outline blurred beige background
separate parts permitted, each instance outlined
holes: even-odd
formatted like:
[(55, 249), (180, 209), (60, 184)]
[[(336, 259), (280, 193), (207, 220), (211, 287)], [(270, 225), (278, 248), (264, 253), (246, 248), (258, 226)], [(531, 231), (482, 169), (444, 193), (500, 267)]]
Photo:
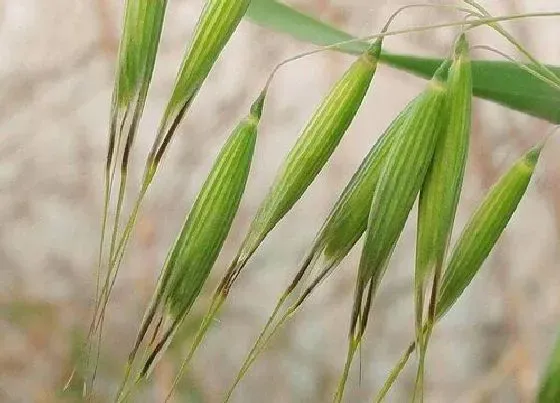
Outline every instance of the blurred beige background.
[[(102, 198), (102, 177), (107, 135), (109, 106), (123, 2), (107, 0), (0, 0), (0, 402), (79, 402), (77, 386), (64, 396), (60, 391), (75, 362), (90, 315)], [(559, 137), (550, 142), (525, 200), (482, 272), (435, 332), (428, 365), (427, 402), (531, 402), (545, 358), (560, 322), (560, 159)], [(148, 196), (111, 303), (95, 401), (111, 401), (125, 359), (164, 256), (227, 134), (243, 115), (276, 63), (311, 47), (244, 21), (212, 72), (183, 125)], [(362, 109), (335, 155), (295, 209), (268, 238), (236, 285), (228, 304), (181, 385), (175, 401), (218, 402), (333, 202), (371, 145), (404, 104), (422, 89), (422, 80), (382, 66)], [(271, 345), (237, 390), (234, 402), (328, 402), (333, 392), (345, 357), (347, 329), (357, 261), (356, 250)], [(353, 59), (347, 55), (324, 53), (290, 64), (276, 77), (265, 112), (255, 161), (240, 212), (205, 293), (210, 293), (236, 249), (277, 168), (320, 98)], [(346, 402), (369, 402), (413, 334), (412, 283), (415, 220), (411, 217), (376, 301), (367, 338), (361, 353), (361, 384), (356, 363), (347, 389)], [(546, 134), (549, 124), (480, 100), (475, 105), (470, 162), (456, 226), (455, 237), (491, 183), (528, 147)], [(185, 48), (203, 1), (170, 0), (155, 74), (133, 159), (134, 175), (138, 176)], [(406, 1), (308, 0), (297, 5), (360, 36), (379, 31), (389, 14)], [(543, 61), (560, 64), (560, 25), (557, 19), (523, 21), (506, 27)], [(445, 55), (455, 32), (442, 30), (387, 39), (387, 49), (425, 55)], [(155, 371), (153, 385), (135, 399), (139, 402), (160, 402), (168, 389), (192, 328)], [(554, 9), (554, 2), (547, 0), (499, 0), (483, 2), (494, 14)], [(458, 18), (455, 14), (431, 10), (410, 10), (395, 23), (402, 28)], [(410, 365), (387, 401), (407, 402), (414, 381), (414, 365)], [(489, 44), (511, 53), (511, 47), (489, 30), (479, 29), (470, 36), (472, 44)], [(193, 318), (205, 312), (204, 297), (194, 310)]]

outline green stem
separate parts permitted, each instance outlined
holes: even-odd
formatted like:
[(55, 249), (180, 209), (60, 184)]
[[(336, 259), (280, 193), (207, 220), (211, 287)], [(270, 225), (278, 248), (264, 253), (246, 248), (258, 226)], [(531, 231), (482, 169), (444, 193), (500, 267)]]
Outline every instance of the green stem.
[(187, 355), (184, 359), (164, 402), (168, 402), (172, 395), (185, 370), (187, 369), (189, 364), (197, 349), (201, 343), (223, 304), (227, 296), (227, 295), (221, 293), (217, 293), (212, 300), (211, 304), (207, 313), (203, 319)]
[(421, 339), (420, 350), (419, 356), (419, 360), (416, 377), (414, 390), (412, 398), (412, 402), (417, 403), (422, 403), (424, 394), (424, 386), (425, 360), (428, 343), (429, 333), (430, 335), (431, 325)]
[[(144, 183), (142, 188), (136, 201), (120, 240), (112, 260), (110, 261), (108, 273), (105, 283), (101, 291), (99, 304), (97, 306), (95, 312), (95, 317), (98, 317), (94, 329), (95, 330), (103, 320), (110, 295), (115, 284), (119, 269), (123, 259), (125, 250), (135, 223), (140, 208), (146, 193), (149, 183)], [(100, 308), (102, 312), (98, 312)]]
[(416, 346), (416, 342), (412, 342), (405, 351), (390, 373), (384, 384), (373, 401), (375, 403), (381, 403), (385, 398), (387, 394), (398, 377), (404, 368)]
[(354, 356), (360, 344), (361, 336), (357, 338), (351, 336), (349, 342), (347, 356), (344, 368), (335, 394), (333, 400), (334, 403), (340, 403), (343, 397), (345, 388), (349, 374), (349, 372)]
[[(273, 311), (245, 359), (233, 383), (228, 390), (224, 399), (224, 403), (228, 402), (237, 386), (244, 376), (262, 349), (261, 346), (266, 345), (271, 336), (272, 336), (277, 328), (277, 326), (273, 327), (270, 336), (266, 337), (268, 331), (272, 325), (281, 308), (290, 294), (289, 292), (285, 292), (278, 301)], [(279, 324), (283, 324), (286, 314), (280, 319)]]

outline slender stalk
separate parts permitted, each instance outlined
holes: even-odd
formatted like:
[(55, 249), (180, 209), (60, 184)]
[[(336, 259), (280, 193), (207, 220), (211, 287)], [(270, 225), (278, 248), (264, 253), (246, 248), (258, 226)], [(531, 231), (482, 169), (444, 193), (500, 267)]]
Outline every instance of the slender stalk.
[[(110, 242), (109, 263), (113, 258), (115, 250), (120, 221), (120, 217), (125, 197), (125, 194), (128, 176), (127, 168), (125, 167), (121, 168), (119, 189), (116, 208), (113, 229)], [(113, 269), (110, 265), (108, 269)]]
[(376, 403), (381, 403), (385, 398), (387, 394), (398, 377), (404, 368), (410, 357), (416, 347), (416, 344), (413, 340), (404, 352), (399, 360), (391, 371), (383, 386), (380, 390), (372, 402)]
[[(560, 84), (560, 77), (559, 77), (547, 67), (544, 65), (533, 56), (508, 32), (498, 23), (498, 21), (488, 22), (488, 25), (490, 27), (499, 33), (507, 40), (512, 44), (526, 57), (535, 65), (539, 67), (549, 78), (557, 84)], [(491, 14), (483, 7), (474, 0), (464, 0), (464, 2), (479, 10), (482, 15), (486, 17), (491, 18)]]
[[(233, 383), (228, 390), (224, 399), (224, 403), (229, 401), (235, 389), (246, 373), (250, 366), (254, 361), (261, 350), (261, 346), (265, 346), (277, 327), (275, 326), (272, 330), (269, 337), (266, 337), (269, 329), (273, 324), (274, 320), (290, 294), (285, 292), (280, 298), (268, 320), (248, 354)], [(279, 321), (280, 325), (286, 316), (285, 314)]]
[(190, 349), (187, 355), (184, 359), (170, 389), (164, 401), (168, 402), (171, 397), (173, 392), (188, 366), (198, 347), (202, 341), (207, 331), (214, 320), (225, 300), (225, 296), (218, 294), (212, 301), (208, 311), (203, 320), (194, 338)]
[(512, 21), (530, 18), (539, 18), (556, 17), (560, 16), (560, 11), (555, 12), (540, 12), (520, 14), (515, 14), (492, 17), (483, 18), (473, 21), (464, 21), (466, 20), (437, 24), (427, 25), (404, 29), (383, 32), (338, 42), (309, 51), (303, 52), (285, 60), (277, 66), (277, 68), (293, 61), (301, 59), (310, 55), (316, 54), (331, 50), (335, 50), (341, 46), (358, 42), (368, 41), (381, 38), (406, 34), (423, 32), (445, 28), (449, 28), (461, 26), (474, 28), (490, 24), (495, 22)]
[(145, 195), (148, 188), (148, 184), (144, 183), (130, 215), (112, 259), (109, 265), (109, 274), (101, 291), (99, 304), (97, 305), (94, 318), (94, 331), (98, 329), (99, 323), (103, 321), (109, 297), (115, 283), (117, 274), (113, 269), (118, 266), (119, 266), (124, 256), (124, 252), (136, 220), (137, 216)]
[(440, 283), (443, 270), (443, 262), (439, 261), (435, 267), (430, 300), (428, 310), (428, 316), (419, 340), (417, 342), (420, 346), (419, 361), (413, 397), (413, 401), (423, 401), (424, 383), (424, 376), (425, 360), (427, 353), (428, 345), (432, 334), (436, 319), (436, 312), (437, 296), (439, 292), (439, 283)]
[(525, 64), (515, 59), (509, 55), (493, 47), (485, 45), (478, 45), (471, 47), (472, 50), (476, 49), (480, 49), (488, 51), (499, 55), (512, 63), (516, 64), (520, 68), (532, 75), (536, 78), (559, 90), (560, 90), (560, 83), (554, 81), (544, 76), (533, 68), (530, 64)]
[(361, 340), (361, 334), (356, 338), (351, 337), (349, 341), (347, 356), (345, 364), (337, 389), (333, 398), (333, 403), (340, 403), (342, 400), (351, 365), (353, 361), (353, 358), (360, 344)]

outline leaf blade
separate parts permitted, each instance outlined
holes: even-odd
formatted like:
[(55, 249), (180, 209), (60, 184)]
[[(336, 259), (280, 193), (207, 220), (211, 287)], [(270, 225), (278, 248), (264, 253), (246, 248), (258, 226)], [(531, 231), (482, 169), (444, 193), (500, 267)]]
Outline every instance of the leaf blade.
[[(560, 123), (560, 91), (536, 78), (512, 62), (479, 60), (472, 61), (473, 79), (473, 94), (478, 97), (495, 102), (512, 109), (555, 123)], [(353, 36), (280, 2), (273, 0), (254, 0), (248, 10), (247, 17), (259, 25), (288, 34), (299, 40), (323, 46), (352, 39)], [(429, 79), (441, 63), (443, 59), (418, 57), (407, 55), (400, 55), (382, 52), (381, 61), (393, 67), (410, 72)], [(349, 44), (340, 45), (337, 49), (346, 53), (355, 54), (360, 53), (368, 44), (364, 42), (357, 42)], [(548, 66), (555, 74), (560, 75), (560, 66)]]
[(551, 403), (557, 401), (560, 397), (560, 333), (551, 352), (546, 368), (545, 372), (542, 377), (538, 392), (537, 399), (537, 403)]

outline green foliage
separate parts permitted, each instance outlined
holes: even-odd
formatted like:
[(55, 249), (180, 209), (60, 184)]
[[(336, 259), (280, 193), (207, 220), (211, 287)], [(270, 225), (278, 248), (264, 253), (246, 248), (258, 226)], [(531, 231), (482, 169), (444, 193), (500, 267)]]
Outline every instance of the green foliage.
[[(472, 61), (473, 95), (499, 103), (509, 108), (523, 112), (549, 121), (553, 123), (560, 123), (560, 90), (538, 79), (514, 63), (499, 61)], [(291, 35), (297, 39), (323, 46), (355, 39), (353, 36), (290, 7), (275, 0), (259, 0), (253, 2), (247, 13), (249, 18), (259, 24), (268, 28)], [(426, 78), (431, 77), (443, 60), (407, 55), (399, 55), (383, 52), (381, 56), (381, 61), (399, 69), (411, 72)], [(338, 46), (338, 50), (348, 53), (355, 54), (359, 53), (367, 47), (367, 43), (359, 41)], [(548, 66), (555, 74), (560, 76), (560, 66)]]
[(559, 335), (550, 355), (550, 357), (544, 374), (541, 381), (538, 393), (537, 402), (540, 403), (555, 403), (560, 401), (560, 335)]

